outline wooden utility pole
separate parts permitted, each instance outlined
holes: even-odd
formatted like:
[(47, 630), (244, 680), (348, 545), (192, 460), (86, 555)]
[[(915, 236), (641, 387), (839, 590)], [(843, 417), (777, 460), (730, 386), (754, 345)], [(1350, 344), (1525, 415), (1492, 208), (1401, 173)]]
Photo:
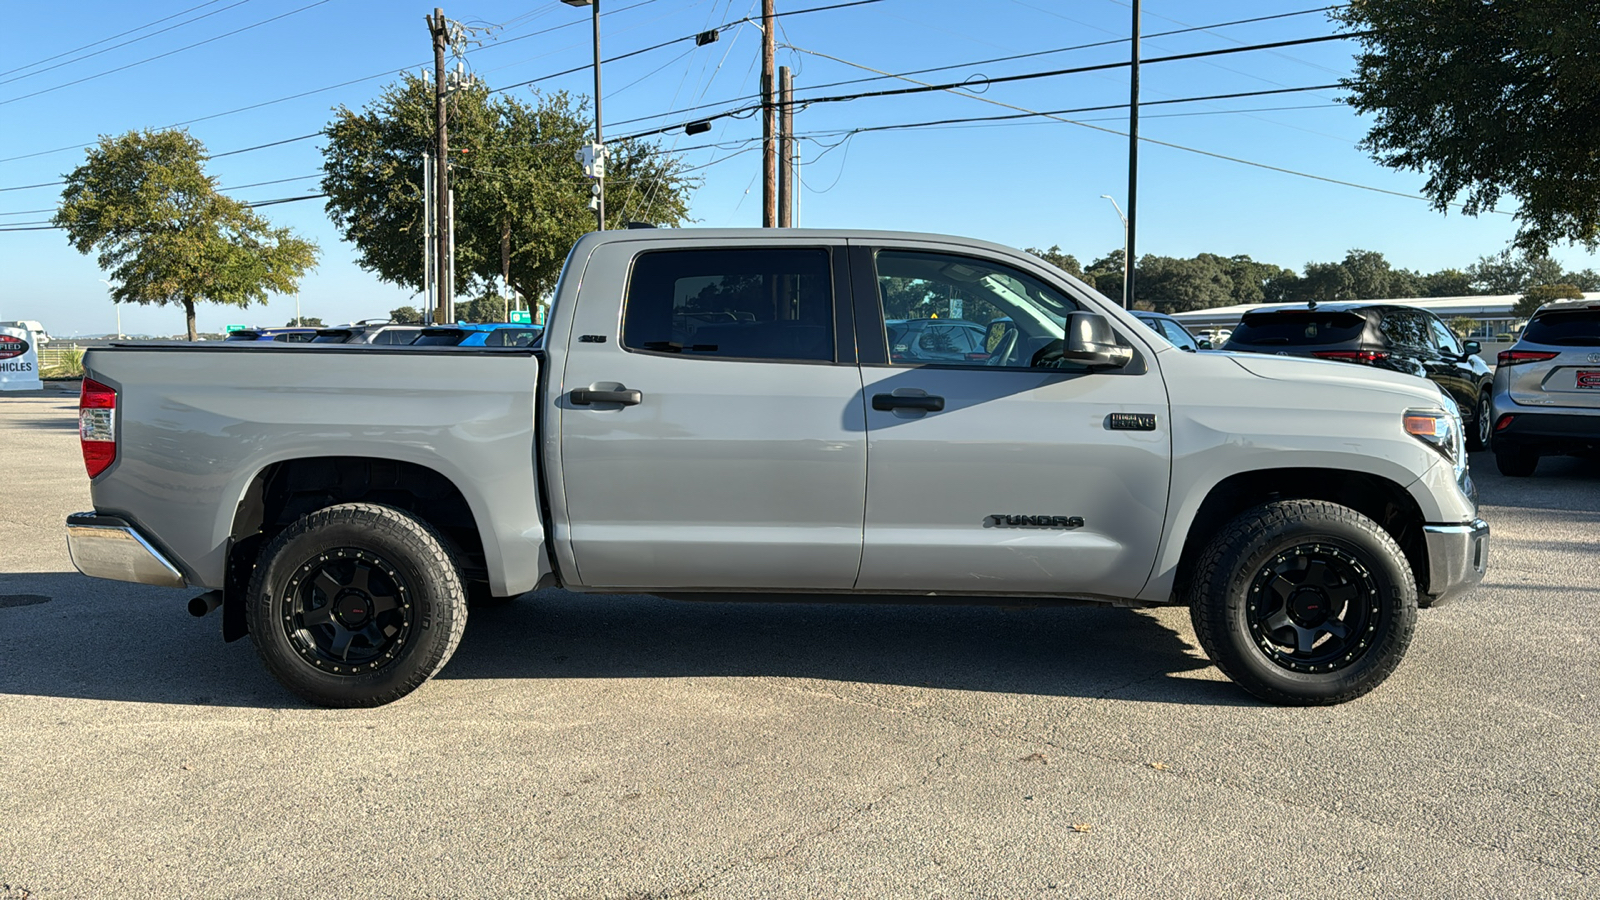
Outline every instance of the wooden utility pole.
[(762, 59), (763, 169), (763, 227), (775, 227), (777, 223), (777, 151), (775, 138), (777, 112), (775, 100), (776, 82), (774, 70), (775, 60), (775, 17), (774, 0), (763, 0), (762, 27), (763, 34)]
[(779, 128), (777, 181), (778, 191), (777, 225), (784, 228), (793, 227), (793, 201), (794, 185), (793, 152), (794, 139), (793, 130), (793, 80), (790, 66), (780, 66), (779, 71)]
[(436, 117), (436, 137), (434, 175), (435, 200), (434, 204), (437, 259), (435, 270), (438, 280), (434, 318), (436, 324), (454, 322), (453, 304), (451, 220), (448, 155), (448, 133), (446, 117), (446, 83), (445, 50), (449, 40), (449, 27), (441, 8), (435, 8), (433, 16), (427, 18), (432, 39), (435, 61)]

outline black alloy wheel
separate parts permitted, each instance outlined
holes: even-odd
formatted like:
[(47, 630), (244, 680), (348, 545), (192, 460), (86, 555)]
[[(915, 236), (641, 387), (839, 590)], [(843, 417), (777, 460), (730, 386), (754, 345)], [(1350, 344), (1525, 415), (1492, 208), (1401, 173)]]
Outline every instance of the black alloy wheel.
[(467, 616), (467, 601), (457, 562), (446, 540), (431, 525), (409, 512), (376, 504), (346, 503), (309, 513), (287, 527), (268, 543), (252, 573), (246, 594), (245, 611), (251, 637), (266, 668), (287, 688), (311, 703), (332, 707), (372, 707), (397, 700), (419, 687), (443, 667), (460, 641)]
[(306, 661), (334, 674), (352, 675), (376, 670), (394, 660), (412, 631), (414, 619), (408, 593), (415, 593), (395, 566), (377, 554), (353, 547), (333, 549), (305, 562), (290, 579), (283, 602), (283, 626), (292, 648)]
[(1199, 556), (1190, 587), (1191, 618), (1199, 642), (1216, 665), (1241, 687), (1265, 701), (1285, 705), (1330, 705), (1358, 698), (1381, 684), (1400, 663), (1413, 635), (1418, 605), (1416, 582), (1409, 561), (1392, 536), (1372, 520), (1350, 508), (1327, 501), (1298, 499), (1272, 501), (1245, 511), (1218, 531)]
[(1308, 543), (1286, 548), (1258, 571), (1250, 587), (1247, 602), (1247, 617), (1251, 634), (1261, 652), (1278, 665), (1293, 672), (1330, 672), (1349, 666), (1366, 653), (1384, 615), (1378, 586), (1370, 571), (1352, 554), (1338, 547), (1321, 543)]

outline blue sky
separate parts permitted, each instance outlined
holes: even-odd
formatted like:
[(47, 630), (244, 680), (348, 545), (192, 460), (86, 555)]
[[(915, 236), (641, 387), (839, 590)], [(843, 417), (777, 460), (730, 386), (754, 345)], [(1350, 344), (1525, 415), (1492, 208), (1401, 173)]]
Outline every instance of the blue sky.
[[(14, 41), (0, 66), (0, 189), (61, 180), (99, 135), (182, 123), (215, 154), (316, 133), (338, 105), (362, 108), (401, 70), (432, 64), (425, 17), (435, 4), (371, 0), (161, 0), (137, 3), (68, 0), (8, 8)], [(1021, 247), (1057, 245), (1086, 262), (1122, 245), (1122, 226), (1104, 193), (1127, 207), (1125, 109), (1071, 114), (1077, 124), (1044, 119), (849, 134), (854, 129), (966, 117), (1125, 104), (1129, 94), (1126, 68), (990, 85), (976, 98), (937, 93), (812, 104), (796, 114), (803, 164), (800, 225), (906, 229), (969, 235)], [(1341, 258), (1351, 247), (1381, 251), (1393, 264), (1425, 271), (1466, 265), (1505, 247), (1516, 229), (1510, 215), (1441, 215), (1422, 202), (1145, 142), (1140, 152), (1138, 253), (1243, 255), (1292, 267)], [(1125, 0), (885, 0), (781, 19), (779, 63), (792, 65), (802, 99), (911, 85), (893, 78), (832, 87), (812, 86), (1127, 38), (1132, 11)], [(1419, 193), (1423, 176), (1383, 169), (1355, 147), (1367, 126), (1330, 89), (1144, 108), (1141, 137), (1409, 196)], [(608, 136), (685, 121), (675, 111), (706, 104), (703, 114), (741, 105), (756, 91), (760, 30), (744, 23), (703, 48), (686, 41), (608, 65), (602, 70)], [(54, 335), (105, 333), (116, 322), (97, 263), (71, 249), (59, 231), (0, 231), (0, 319), (40, 319)], [(589, 63), (588, 11), (550, 0), (445, 0), (446, 16), (472, 26), (496, 25), (468, 55), (468, 66), (495, 88)], [(1141, 98), (1152, 101), (1332, 84), (1350, 71), (1353, 41), (1330, 42), (1144, 66)], [(699, 226), (760, 225), (759, 118), (718, 120), (709, 134), (658, 138), (705, 178), (690, 207)], [(322, 264), (301, 283), (300, 308), (329, 322), (377, 316), (416, 298), (360, 269), (317, 200), (264, 207), (261, 212), (321, 244)], [(613, 56), (759, 14), (760, 0), (604, 0), (603, 56)], [(321, 140), (308, 139), (213, 159), (208, 168), (226, 190), (256, 202), (317, 193)], [(1143, 40), (1144, 58), (1334, 34), (1336, 27), (1321, 12)], [(1144, 34), (1314, 9), (1318, 3), (1146, 0)], [(910, 77), (940, 83), (1116, 62), (1127, 58), (1126, 42), (1005, 62), (984, 62)], [(47, 220), (60, 188), (0, 190), (0, 229)], [(229, 323), (280, 325), (294, 315), (294, 297), (274, 297), (266, 308), (199, 307), (202, 331)], [(174, 334), (184, 325), (178, 308), (132, 307), (122, 313), (127, 333)], [(592, 91), (588, 69), (514, 90)], [(1582, 248), (1559, 248), (1554, 255), (1570, 268), (1600, 267)], [(778, 0), (780, 13), (841, 0)]]

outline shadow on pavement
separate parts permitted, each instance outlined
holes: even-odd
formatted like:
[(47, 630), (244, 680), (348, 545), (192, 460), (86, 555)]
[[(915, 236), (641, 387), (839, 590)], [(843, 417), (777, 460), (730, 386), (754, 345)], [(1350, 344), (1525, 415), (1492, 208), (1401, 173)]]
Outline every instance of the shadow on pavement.
[[(820, 605), (767, 603), (698, 603), (639, 596), (585, 596), (547, 590), (500, 607), (472, 610), (463, 643), (439, 679), (520, 679), (723, 677), (786, 677), (977, 691), (1211, 705), (1256, 705), (1256, 701), (1226, 682), (1184, 677), (1210, 664), (1181, 637), (1148, 612), (1096, 607), (1043, 608), (1012, 611), (983, 607)], [(0, 574), (0, 693), (136, 702), (274, 708), (303, 706), (264, 671), (249, 640), (223, 644), (217, 615), (195, 620), (183, 608), (193, 592), (88, 579), (76, 573)]]

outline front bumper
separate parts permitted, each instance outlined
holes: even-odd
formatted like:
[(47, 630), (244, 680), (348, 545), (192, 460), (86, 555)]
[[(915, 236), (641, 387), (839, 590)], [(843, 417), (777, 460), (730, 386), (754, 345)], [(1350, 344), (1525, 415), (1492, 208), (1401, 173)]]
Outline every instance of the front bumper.
[(1482, 518), (1460, 525), (1423, 525), (1429, 565), (1429, 583), (1424, 591), (1432, 600), (1435, 605), (1465, 593), (1483, 580), (1487, 565), (1489, 526)]
[(182, 573), (135, 528), (123, 519), (91, 512), (70, 514), (66, 524), (69, 553), (74, 564), (81, 573), (93, 577), (171, 587), (183, 587), (185, 583)]

